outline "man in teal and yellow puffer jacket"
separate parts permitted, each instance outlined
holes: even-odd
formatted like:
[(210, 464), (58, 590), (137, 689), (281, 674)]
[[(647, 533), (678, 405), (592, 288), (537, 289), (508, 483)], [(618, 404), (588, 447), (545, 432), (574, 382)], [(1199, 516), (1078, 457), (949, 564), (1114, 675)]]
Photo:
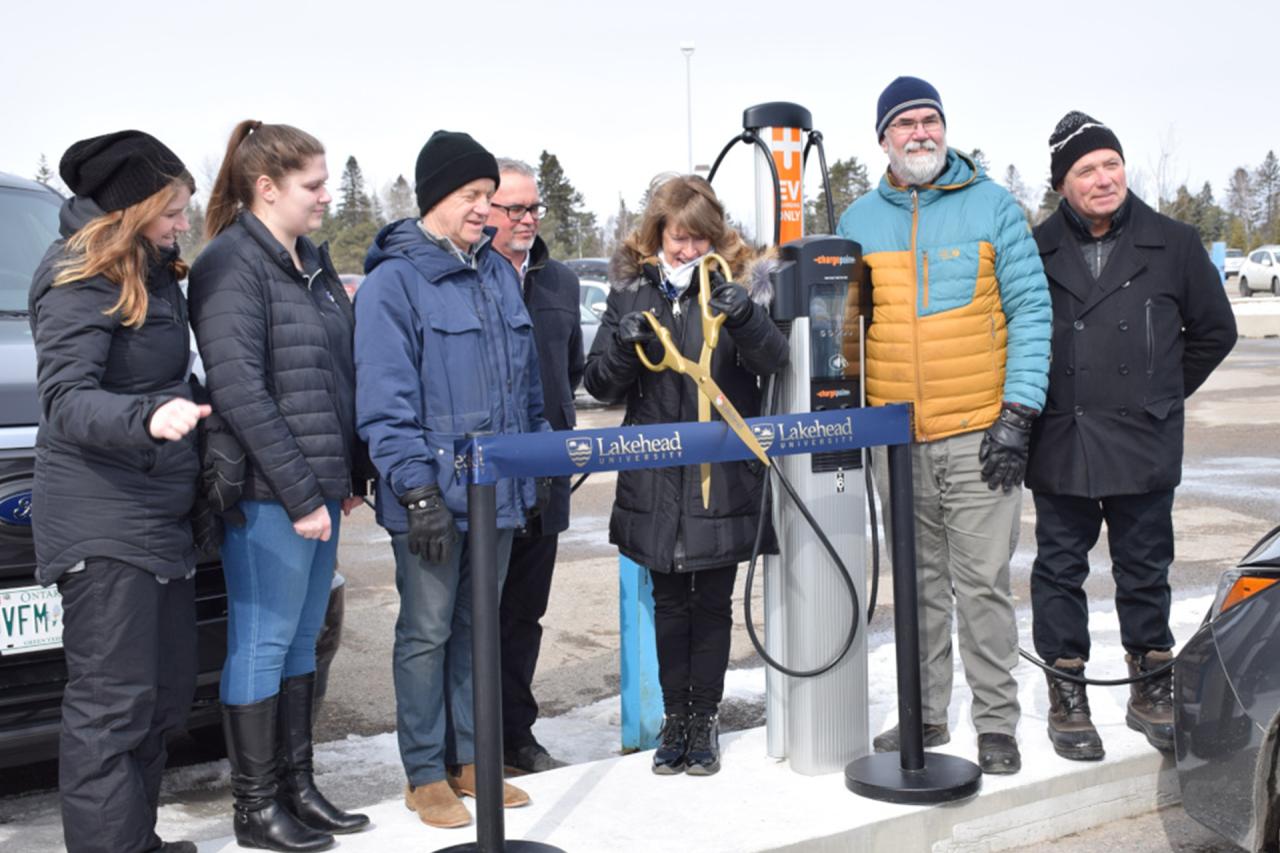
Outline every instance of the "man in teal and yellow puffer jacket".
[[(1047, 283), (1024, 211), (1007, 191), (992, 182), (971, 159), (947, 147), (945, 117), (937, 89), (919, 78), (898, 77), (879, 97), (876, 131), (890, 164), (876, 191), (860, 198), (841, 218), (838, 233), (859, 243), (871, 273), (873, 310), (866, 346), (867, 397), (872, 405), (909, 402), (914, 406), (913, 484), (922, 634), (922, 714), (926, 747), (947, 743), (952, 679), (951, 625), (954, 597), (962, 662), (973, 694), (972, 717), (978, 736), (979, 764), (986, 773), (1016, 773), (1021, 765), (1015, 734), (1020, 712), (1012, 669), (1017, 663), (1017, 630), (1009, 583), (1009, 563), (1017, 533), (1030, 427), (1044, 403), (1048, 377), (1051, 309)], [(887, 465), (881, 452), (876, 461), (878, 489), (887, 508)], [(874, 739), (877, 752), (900, 748), (896, 728)]]

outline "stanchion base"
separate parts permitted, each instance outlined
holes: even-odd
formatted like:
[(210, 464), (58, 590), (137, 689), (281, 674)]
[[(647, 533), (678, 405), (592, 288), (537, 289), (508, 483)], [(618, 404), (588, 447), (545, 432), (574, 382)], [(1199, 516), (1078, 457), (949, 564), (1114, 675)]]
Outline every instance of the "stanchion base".
[(848, 789), (862, 796), (881, 801), (906, 804), (933, 804), (956, 801), (976, 795), (981, 787), (982, 772), (974, 762), (951, 755), (932, 752), (924, 752), (924, 768), (920, 770), (903, 770), (899, 752), (886, 752), (863, 757), (852, 762), (846, 767), (845, 776)]
[[(506, 853), (566, 853), (562, 849), (551, 845), (539, 842), (526, 840), (513, 840), (507, 839), (500, 849)], [(483, 851), (476, 841), (453, 846), (436, 851), (436, 853), (490, 853), (490, 851)]]

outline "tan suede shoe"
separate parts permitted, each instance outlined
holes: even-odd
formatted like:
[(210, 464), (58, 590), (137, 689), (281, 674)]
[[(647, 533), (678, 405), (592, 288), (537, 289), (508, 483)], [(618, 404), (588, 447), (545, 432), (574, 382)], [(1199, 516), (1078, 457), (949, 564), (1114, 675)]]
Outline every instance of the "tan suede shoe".
[[(448, 783), (458, 795), (463, 796), (475, 797), (476, 769), (474, 764), (460, 766), (456, 774), (452, 773), (448, 776)], [(524, 806), (531, 802), (528, 794), (521, 789), (504, 781), (503, 786), (503, 807), (508, 808)]]
[(472, 821), (471, 814), (455, 793), (450, 783), (443, 780), (416, 787), (406, 785), (405, 796), (405, 804), (408, 809), (416, 812), (423, 823), (440, 828), (455, 828), (469, 825)]

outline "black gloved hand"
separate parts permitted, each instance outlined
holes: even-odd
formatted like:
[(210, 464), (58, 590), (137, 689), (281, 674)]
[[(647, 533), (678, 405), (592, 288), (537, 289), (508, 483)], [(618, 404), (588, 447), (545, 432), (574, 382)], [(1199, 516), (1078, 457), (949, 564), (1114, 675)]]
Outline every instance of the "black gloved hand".
[(201, 467), (198, 492), (208, 504), (210, 510), (236, 526), (244, 526), (245, 518), (238, 505), (242, 495), (246, 476), (247, 456), (239, 441), (216, 410), (201, 420), (197, 426), (197, 433)]
[(533, 519), (542, 515), (549, 505), (551, 500), (552, 486), (552, 478), (546, 477), (535, 478), (535, 502), (529, 511), (529, 519)]
[(661, 360), (663, 356), (662, 346), (644, 311), (634, 311), (626, 314), (620, 319), (615, 335), (616, 339), (624, 353), (634, 358), (636, 352), (634, 344), (644, 345), (645, 352), (650, 361), (655, 363)]
[(753, 309), (753, 304), (746, 289), (737, 283), (728, 282), (721, 279), (712, 291), (709, 306), (725, 316), (725, 325), (731, 328), (740, 327), (750, 319)]
[(979, 461), (983, 463), (981, 477), (991, 490), (1001, 487), (1005, 493), (1022, 484), (1025, 475), (1031, 426), (1034, 419), (1039, 413), (1034, 409), (1015, 403), (1005, 402), (997, 421), (986, 431), (979, 450)]
[(400, 497), (400, 502), (407, 510), (409, 531), (408, 536), (408, 546), (411, 553), (418, 556), (428, 563), (443, 563), (448, 560), (453, 546), (458, 537), (458, 531), (451, 512), (446, 505), (441, 491), (438, 485), (433, 484), (412, 489)]

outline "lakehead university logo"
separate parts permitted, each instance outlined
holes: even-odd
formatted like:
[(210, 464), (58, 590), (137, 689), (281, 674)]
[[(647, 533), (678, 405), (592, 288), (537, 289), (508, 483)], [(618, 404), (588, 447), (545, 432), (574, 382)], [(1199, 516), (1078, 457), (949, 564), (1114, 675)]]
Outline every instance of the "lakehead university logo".
[(590, 438), (567, 438), (565, 442), (566, 449), (570, 459), (579, 468), (583, 467), (591, 460), (592, 454), (592, 443)]
[(751, 431), (755, 436), (763, 451), (767, 453), (775, 441), (776, 435), (773, 425), (769, 424), (756, 424), (751, 426)]

